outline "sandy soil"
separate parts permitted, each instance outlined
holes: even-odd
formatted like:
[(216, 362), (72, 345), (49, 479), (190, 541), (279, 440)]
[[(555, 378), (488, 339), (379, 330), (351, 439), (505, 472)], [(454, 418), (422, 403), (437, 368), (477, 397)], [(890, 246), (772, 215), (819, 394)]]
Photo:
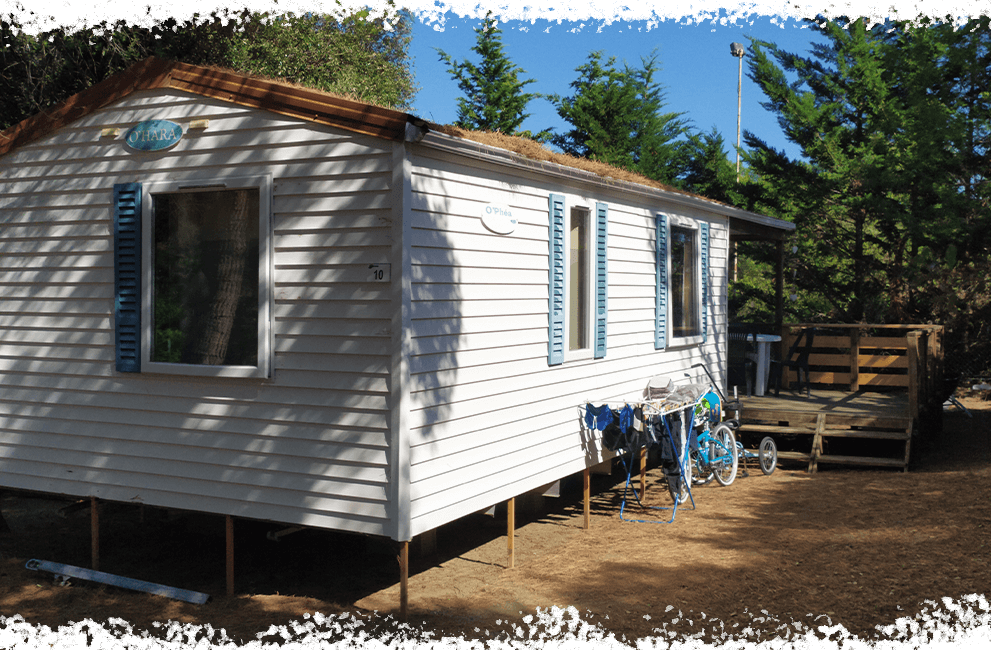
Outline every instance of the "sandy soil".
[[(822, 615), (867, 639), (876, 627), (918, 612), (924, 601), (987, 592), (991, 579), (988, 548), (991, 514), (991, 402), (964, 397), (973, 419), (958, 411), (946, 412), (942, 436), (916, 446), (911, 472), (825, 467), (811, 476), (800, 466), (783, 464), (769, 477), (755, 470), (726, 488), (710, 485), (695, 490), (696, 509), (681, 509), (672, 525), (621, 521), (619, 511), (623, 483), (619, 475), (594, 477), (591, 528), (583, 530), (580, 485), (569, 485), (561, 499), (547, 499), (535, 512), (517, 512), (515, 566), (509, 569), (504, 515), (478, 515), (440, 528), (435, 553), (412, 555), (409, 623), (415, 627), (470, 639), (506, 631), (537, 608), (574, 606), (583, 618), (627, 640), (656, 636), (660, 628), (688, 635), (720, 625), (754, 625), (752, 614), (765, 610), (779, 620), (809, 622)], [(271, 626), (300, 620), (306, 613), (357, 613), (384, 630), (395, 621), (370, 612), (398, 612), (396, 546), (391, 542), (306, 529), (271, 542), (265, 534), (278, 528), (257, 522), (236, 522), (236, 595), (225, 596), (223, 518), (107, 504), (101, 515), (101, 570), (213, 595), (205, 606), (75, 580), (63, 585), (24, 566), (32, 558), (89, 567), (89, 511), (64, 502), (8, 494), (0, 502), (9, 530), (0, 535), (0, 615), (19, 614), (32, 624), (56, 627), (74, 621), (123, 618), (139, 630), (162, 630), (154, 622), (209, 623), (240, 643), (258, 638)], [(647, 504), (671, 505), (656, 468), (648, 473)], [(655, 518), (666, 514), (627, 506), (627, 518)]]

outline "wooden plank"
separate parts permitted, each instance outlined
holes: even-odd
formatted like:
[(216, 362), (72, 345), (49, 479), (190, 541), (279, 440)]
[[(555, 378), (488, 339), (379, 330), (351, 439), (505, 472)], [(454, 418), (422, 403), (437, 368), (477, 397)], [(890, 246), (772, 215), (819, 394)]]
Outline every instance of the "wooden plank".
[(907, 343), (904, 336), (892, 337), (888, 337), (866, 336), (861, 338), (861, 349), (870, 348), (876, 349), (899, 350), (903, 350), (907, 349)]
[(778, 451), (778, 459), (800, 461), (805, 462), (809, 460), (810, 454), (794, 451)]
[(907, 335), (908, 345), (908, 378), (909, 412), (913, 418), (917, 418), (919, 414), (919, 341), (921, 334), (920, 332), (911, 332)]
[[(851, 356), (847, 354), (810, 354), (810, 367), (836, 367), (849, 367), (852, 376), (855, 368), (858, 373), (860, 368), (879, 369), (904, 369), (908, 367), (907, 358), (902, 355), (862, 354), (858, 355), (856, 364), (851, 363)], [(850, 392), (856, 392), (858, 389), (850, 389)]]
[(398, 560), (400, 571), (400, 621), (405, 623), (408, 618), (408, 605), (409, 601), (408, 590), (409, 566), (409, 541), (404, 541), (400, 543), (400, 548)]
[(872, 369), (908, 369), (908, 360), (906, 356), (900, 355), (858, 355), (858, 363), (860, 367)]
[(855, 426), (878, 430), (879, 429), (896, 429), (904, 431), (911, 421), (911, 418), (901, 417), (877, 417), (866, 413), (858, 415), (836, 414), (830, 413), (830, 423), (834, 428), (838, 425), (851, 427)]
[(744, 432), (761, 432), (783, 434), (790, 434), (807, 435), (814, 434), (815, 430), (811, 428), (794, 427), (756, 424), (747, 423), (740, 426), (738, 430)]
[(913, 432), (914, 422), (910, 421), (906, 430), (906, 439), (904, 455), (904, 472), (908, 472), (910, 457), (910, 450), (912, 434)]
[(809, 473), (815, 473), (817, 469), (818, 458), (822, 455), (822, 431), (824, 431), (826, 415), (825, 413), (820, 413), (817, 418), (816, 429), (812, 444), (809, 461)]
[(587, 466), (583, 472), (583, 529), (588, 530), (590, 527), (590, 479), (591, 469)]
[(892, 458), (869, 457), (830, 455), (822, 455), (818, 457), (818, 462), (825, 463), (860, 465), (871, 465), (891, 467), (904, 467), (905, 465), (902, 459)]
[(910, 384), (907, 376), (903, 374), (881, 374), (861, 373), (861, 387), (867, 386), (874, 387), (906, 387)]
[(640, 462), (640, 482), (639, 486), (641, 498), (645, 498), (646, 484), (647, 452), (646, 448), (641, 448), (639, 452)]
[(508, 568), (512, 569), (515, 565), (515, 548), (514, 544), (515, 532), (515, 497), (508, 499), (507, 506), (507, 540), (508, 562)]
[(860, 345), (860, 335), (861, 333), (859, 329), (850, 329), (850, 351), (849, 355), (850, 369), (850, 376), (848, 385), (851, 392), (855, 392), (859, 390)]
[[(902, 387), (909, 385), (905, 374), (889, 374), (859, 373), (859, 384), (861, 388), (866, 386), (877, 387), (881, 386)], [(850, 372), (816, 371), (813, 366), (810, 370), (811, 384), (827, 384), (837, 386), (844, 386), (849, 385), (850, 377)], [(789, 382), (797, 381), (797, 373), (789, 370), (786, 374)]]
[(226, 592), (228, 597), (232, 597), (234, 593), (234, 534), (233, 517), (230, 515), (225, 515), (225, 563), (226, 585)]
[(91, 495), (90, 500), (91, 526), (91, 566), (94, 571), (99, 571), (100, 563), (99, 505), (97, 498)]
[(904, 431), (882, 431), (860, 430), (848, 430), (826, 429), (820, 434), (824, 437), (836, 437), (851, 438), (874, 439), (907, 440), (909, 435)]
[[(905, 336), (893, 337), (861, 336), (859, 343), (859, 349), (902, 350), (906, 349)], [(851, 349), (851, 342), (849, 336), (823, 335), (816, 335), (814, 343), (814, 349), (820, 349), (833, 348), (843, 350), (847, 350)]]

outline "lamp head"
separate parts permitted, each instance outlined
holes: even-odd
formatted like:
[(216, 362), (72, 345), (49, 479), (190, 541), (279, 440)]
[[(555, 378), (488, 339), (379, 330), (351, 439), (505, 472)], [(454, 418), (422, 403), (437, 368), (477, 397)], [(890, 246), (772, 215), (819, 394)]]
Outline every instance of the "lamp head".
[(730, 44), (731, 50), (731, 54), (735, 57), (742, 58), (745, 54), (745, 49), (742, 44), (734, 42)]

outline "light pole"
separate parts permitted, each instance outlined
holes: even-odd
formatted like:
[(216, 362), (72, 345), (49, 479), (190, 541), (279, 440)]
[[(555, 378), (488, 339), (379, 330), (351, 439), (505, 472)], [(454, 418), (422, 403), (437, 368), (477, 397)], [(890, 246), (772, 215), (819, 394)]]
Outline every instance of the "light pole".
[(736, 181), (739, 182), (740, 168), (740, 148), (741, 118), (742, 90), (742, 61), (745, 54), (745, 49), (742, 44), (734, 42), (731, 45), (731, 54), (739, 59), (738, 96), (737, 142), (736, 147)]

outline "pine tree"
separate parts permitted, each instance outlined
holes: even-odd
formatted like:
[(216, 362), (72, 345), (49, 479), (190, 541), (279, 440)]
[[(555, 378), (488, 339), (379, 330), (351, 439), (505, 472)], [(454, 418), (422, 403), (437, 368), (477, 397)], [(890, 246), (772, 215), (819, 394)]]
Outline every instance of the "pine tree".
[[(748, 132), (745, 140), (751, 150), (750, 165), (760, 182), (771, 212), (794, 220), (800, 231), (798, 272), (806, 285), (824, 293), (833, 306), (835, 317), (851, 321), (883, 319), (887, 311), (884, 268), (887, 250), (881, 229), (886, 216), (896, 207), (888, 190), (892, 183), (889, 150), (890, 136), (901, 122), (901, 112), (886, 75), (881, 55), (883, 29), (869, 30), (864, 21), (820, 21), (815, 28), (831, 42), (814, 45), (812, 59), (781, 51), (771, 43), (753, 41), (750, 75), (769, 99), (763, 105), (776, 113), (787, 138), (801, 147), (804, 160), (791, 160)], [(798, 77), (798, 82), (789, 81), (786, 72)]]
[(529, 115), (526, 111), (527, 103), (539, 95), (522, 91), (529, 84), (534, 83), (535, 79), (519, 80), (525, 71), (513, 64), (505, 52), (497, 20), (488, 12), (481, 27), (476, 29), (476, 45), (471, 49), (482, 58), (479, 66), (467, 60), (456, 61), (448, 54), (438, 49), (441, 60), (446, 63), (452, 76), (457, 82), (463, 96), (458, 99), (458, 117), (455, 125), (466, 129), (499, 132), (511, 135), (521, 135), (533, 137), (529, 132), (521, 132), (520, 127)]
[(568, 131), (553, 135), (551, 142), (570, 155), (593, 159), (641, 173), (650, 178), (674, 184), (689, 162), (685, 142), (678, 140), (688, 129), (680, 114), (661, 111), (666, 104), (663, 87), (654, 79), (659, 69), (656, 54), (643, 59), (641, 68), (618, 68), (614, 57), (605, 60), (602, 51), (590, 52), (586, 63), (576, 69), (579, 77), (570, 84), (574, 94), (568, 97), (553, 95), (548, 98), (557, 106), (558, 114), (572, 127)]
[(744, 206), (744, 200), (741, 196), (736, 178), (735, 166), (727, 157), (724, 138), (714, 127), (707, 133), (696, 132), (688, 135), (688, 161), (683, 178), (684, 188), (707, 198), (733, 205)]

